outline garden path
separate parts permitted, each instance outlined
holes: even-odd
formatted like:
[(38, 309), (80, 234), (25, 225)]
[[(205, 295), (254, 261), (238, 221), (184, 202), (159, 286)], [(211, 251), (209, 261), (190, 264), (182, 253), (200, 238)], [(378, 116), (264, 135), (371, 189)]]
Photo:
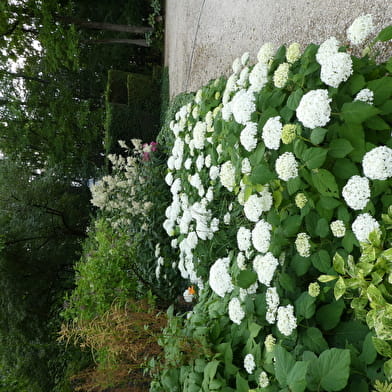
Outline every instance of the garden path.
[[(170, 95), (174, 96), (183, 91), (194, 91), (212, 79), (230, 72), (232, 61), (246, 51), (250, 53), (253, 63), (261, 45), (266, 42), (273, 42), (276, 46), (287, 43), (298, 42), (305, 47), (309, 42), (320, 43), (332, 35), (344, 41), (347, 27), (361, 14), (372, 14), (378, 31), (392, 22), (392, 0), (386, 0), (187, 0), (166, 0), (165, 64), (169, 67), (170, 87)], [(391, 52), (391, 44), (383, 51)]]

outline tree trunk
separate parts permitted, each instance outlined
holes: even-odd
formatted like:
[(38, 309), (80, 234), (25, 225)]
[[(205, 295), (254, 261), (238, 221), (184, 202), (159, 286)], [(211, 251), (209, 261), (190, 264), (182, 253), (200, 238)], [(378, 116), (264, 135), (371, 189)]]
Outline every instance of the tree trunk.
[(145, 47), (149, 47), (149, 46), (145, 39), (121, 39), (111, 38), (109, 39), (92, 40), (88, 40), (84, 41), (87, 43), (96, 44), (124, 44), (141, 46)]
[(121, 32), (137, 34), (144, 34), (153, 31), (152, 27), (129, 25), (115, 24), (103, 22), (96, 22), (83, 20), (75, 18), (67, 17), (59, 17), (59, 19), (66, 22), (70, 24), (74, 24), (81, 27), (89, 29), (103, 30)]

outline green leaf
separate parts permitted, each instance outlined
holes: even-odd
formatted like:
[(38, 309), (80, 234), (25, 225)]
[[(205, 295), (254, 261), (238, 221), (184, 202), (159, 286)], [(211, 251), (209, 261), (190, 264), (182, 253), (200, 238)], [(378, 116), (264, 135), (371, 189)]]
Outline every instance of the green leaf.
[[(382, 77), (382, 78), (370, 81), (368, 84), (368, 88), (372, 90), (374, 93), (374, 104), (378, 106), (379, 105), (383, 104), (392, 94), (392, 77), (386, 76)], [(378, 114), (379, 113), (375, 113), (374, 115)]]
[(386, 341), (381, 339), (374, 336), (373, 335), (372, 340), (374, 347), (378, 353), (385, 357), (390, 358), (392, 357), (392, 348), (390, 344)]
[(334, 296), (336, 300), (338, 300), (342, 297), (346, 290), (345, 280), (340, 276), (338, 280), (336, 282), (334, 288)]
[(263, 143), (259, 143), (257, 147), (249, 157), (249, 161), (250, 161), (252, 167), (255, 167), (261, 163), (265, 152), (265, 147)]
[(295, 314), (300, 317), (302, 317), (306, 319), (309, 319), (314, 315), (315, 311), (315, 301), (316, 299), (308, 294), (308, 292), (303, 292), (297, 299), (295, 302)]
[(292, 293), (295, 292), (296, 286), (294, 278), (290, 275), (284, 272), (281, 272), (279, 275), (279, 282), (282, 287), (283, 288), (287, 291)]
[(390, 382), (392, 379), (392, 359), (387, 360), (389, 361), (384, 362), (384, 366), (383, 367), (385, 375)]
[(322, 376), (320, 384), (327, 392), (342, 390), (347, 384), (350, 373), (350, 364), (351, 360), (350, 355), (350, 351), (346, 349), (345, 350), (336, 348), (332, 348), (332, 349), (324, 351), (320, 356), (318, 360)]
[(296, 110), (303, 95), (303, 93), (302, 89), (297, 89), (297, 90), (290, 94), (290, 95), (287, 101), (287, 107), (292, 110), (294, 111)]
[(310, 257), (303, 257), (297, 254), (291, 259), (291, 266), (294, 270), (297, 276), (299, 277), (305, 275), (307, 271), (308, 271), (311, 264), (311, 262)]
[(323, 351), (328, 349), (328, 344), (324, 338), (321, 332), (318, 328), (312, 327), (310, 327), (305, 330), (305, 332), (302, 336), (302, 343), (305, 347), (306, 349), (314, 352), (318, 354), (322, 352)]
[(369, 332), (366, 336), (362, 346), (362, 352), (360, 355), (360, 359), (362, 360), (368, 365), (372, 364), (376, 359), (377, 355), (377, 351), (374, 346), (372, 338), (375, 334), (373, 332)]
[(261, 326), (256, 323), (252, 322), (249, 326), (248, 328), (250, 333), (250, 338), (255, 338), (258, 334), (262, 328), (262, 326)]
[(328, 129), (317, 127), (312, 130), (310, 137), (311, 142), (316, 145), (321, 144), (323, 141), (328, 131)]
[(331, 260), (328, 252), (327, 251), (322, 249), (323, 250), (320, 250), (316, 253), (312, 254), (311, 259), (311, 261), (314, 267), (321, 272), (326, 273), (328, 272), (331, 266)]
[(242, 288), (245, 289), (249, 288), (251, 285), (255, 283), (257, 279), (257, 275), (254, 271), (244, 270), (238, 274), (236, 281), (237, 285)]
[(299, 159), (303, 159), (302, 158), (303, 153), (307, 150), (307, 146), (306, 145), (303, 141), (299, 139), (295, 139), (293, 143), (294, 148), (294, 152), (295, 156)]
[(316, 319), (318, 324), (322, 326), (323, 330), (327, 331), (332, 329), (338, 325), (345, 306), (343, 300), (339, 300), (323, 306), (319, 308), (316, 314)]
[(276, 345), (274, 352), (276, 361), (275, 362), (275, 375), (281, 387), (287, 387), (287, 378), (290, 371), (293, 367), (295, 363), (293, 356), (280, 345)]
[(251, 183), (255, 185), (257, 184), (261, 184), (263, 185), (275, 178), (275, 173), (271, 172), (267, 165), (263, 164), (260, 164), (255, 167), (252, 171), (252, 173), (250, 177)]
[(335, 139), (330, 143), (329, 150), (329, 155), (334, 158), (343, 158), (352, 151), (353, 151), (353, 147), (349, 141), (347, 139), (339, 138), (340, 139)]
[(320, 148), (314, 147), (308, 149), (303, 153), (302, 158), (305, 162), (306, 166), (310, 169), (315, 169), (321, 167), (325, 161), (328, 151), (328, 150)]
[(360, 124), (356, 124), (350, 123), (352, 124), (342, 124), (339, 128), (339, 135), (343, 138), (347, 139), (355, 149), (349, 155), (351, 159), (355, 162), (362, 162), (362, 158), (366, 151), (365, 146), (365, 134), (363, 128)]
[(293, 215), (284, 220), (284, 222), (282, 223), (284, 234), (289, 237), (297, 234), (302, 221), (301, 216), (297, 215)]
[(249, 386), (247, 380), (243, 378), (240, 374), (241, 373), (237, 373), (236, 376), (236, 391), (241, 392), (248, 392), (249, 390)]
[(366, 291), (366, 294), (370, 302), (372, 307), (383, 307), (386, 303), (385, 299), (380, 291), (375, 285), (371, 283), (368, 287)]
[(360, 91), (360, 90), (364, 88), (366, 82), (364, 76), (361, 74), (356, 74), (352, 76), (349, 78), (348, 83), (350, 90), (351, 94), (353, 95)]
[(356, 165), (350, 160), (346, 158), (342, 158), (344, 159), (337, 159), (335, 162), (333, 169), (333, 173), (337, 178), (344, 179), (348, 179), (353, 176), (355, 175), (359, 175), (359, 171)]
[(324, 218), (322, 218), (318, 220), (315, 232), (319, 237), (324, 238), (328, 235), (329, 231), (329, 226), (327, 220)]
[(311, 176), (313, 183), (316, 188), (321, 194), (321, 195), (334, 197), (339, 198), (339, 194), (338, 187), (336, 183), (335, 178), (330, 172), (324, 169), (319, 169), (316, 171), (312, 171)]
[(384, 42), (388, 41), (392, 39), (392, 26), (388, 26), (381, 30), (380, 32), (377, 36), (374, 41), (376, 42), (379, 41)]
[(337, 252), (336, 252), (333, 258), (333, 266), (336, 272), (343, 275), (345, 274), (345, 263), (343, 257)]
[(297, 361), (287, 375), (287, 384), (290, 391), (295, 392), (301, 392), (305, 391), (306, 387), (306, 375), (309, 364), (309, 362), (301, 361)]
[(286, 184), (289, 195), (291, 195), (297, 192), (300, 188), (302, 184), (300, 177), (298, 176), (299, 177), (292, 178), (288, 180)]
[(369, 128), (375, 130), (388, 130), (390, 129), (390, 125), (386, 122), (379, 116), (374, 116), (369, 119), (365, 121), (365, 125)]
[(337, 207), (341, 204), (341, 202), (333, 198), (324, 196), (321, 196), (319, 201), (318, 204), (321, 208), (329, 210), (335, 209)]
[(325, 283), (338, 279), (338, 276), (336, 275), (322, 275), (318, 277), (318, 281), (323, 282), (321, 283)]
[(344, 121), (348, 123), (357, 124), (363, 123), (364, 121), (373, 116), (378, 114), (380, 111), (376, 108), (363, 102), (357, 101), (349, 102), (344, 104), (342, 108), (341, 116)]

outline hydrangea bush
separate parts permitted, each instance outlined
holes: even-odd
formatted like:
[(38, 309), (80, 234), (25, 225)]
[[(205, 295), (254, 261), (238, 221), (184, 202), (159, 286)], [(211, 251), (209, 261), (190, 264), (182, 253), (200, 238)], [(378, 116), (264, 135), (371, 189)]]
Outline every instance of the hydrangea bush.
[[(257, 64), (250, 65), (248, 52), (233, 62), (233, 73), (226, 79), (220, 77), (198, 91), (193, 101), (180, 109), (169, 126), (174, 136), (165, 179), (173, 197), (163, 225), (178, 256), (172, 266), (198, 290), (197, 303), (187, 317), (171, 315), (171, 321), (161, 342), (166, 353), (152, 391), (305, 391), (369, 390), (374, 382), (392, 378), (392, 309), (391, 188), (392, 166), (392, 60), (377, 64), (370, 49), (364, 57), (350, 56), (351, 48), (331, 37), (320, 45), (310, 44), (302, 53), (298, 43), (275, 50), (271, 44), (264, 44), (257, 55)], [(357, 19), (347, 31), (351, 46), (391, 40), (391, 27), (386, 28), (372, 41), (374, 30), (370, 14)], [(181, 338), (194, 340), (198, 351), (181, 362)]]

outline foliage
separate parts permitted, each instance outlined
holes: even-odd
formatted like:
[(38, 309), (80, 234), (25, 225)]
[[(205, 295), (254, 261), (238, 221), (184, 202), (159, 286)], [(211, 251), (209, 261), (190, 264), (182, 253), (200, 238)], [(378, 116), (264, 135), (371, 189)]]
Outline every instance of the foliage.
[(77, 390), (90, 391), (98, 387), (104, 389), (109, 387), (120, 386), (127, 383), (130, 377), (137, 384), (145, 382), (148, 378), (144, 377), (141, 372), (141, 368), (147, 359), (159, 354), (161, 350), (157, 340), (163, 326), (166, 322), (166, 317), (155, 309), (152, 299), (148, 300), (128, 300), (124, 306), (115, 301), (107, 311), (90, 320), (74, 320), (61, 328), (59, 341), (66, 341), (67, 346), (72, 343), (83, 349), (90, 349), (94, 355), (96, 366), (73, 376), (74, 379), (84, 379), (84, 383), (77, 388)]
[[(182, 277), (198, 286), (198, 302), (187, 316), (172, 316), (163, 335), (192, 337), (202, 343), (202, 347), (194, 351), (194, 357), (188, 357), (173, 340), (163, 340), (163, 368), (151, 387), (151, 391), (241, 391), (258, 390), (311, 391), (368, 390), (375, 381), (391, 377), (389, 308), (391, 303), (390, 268), (390, 215), (392, 164), (390, 62), (378, 64), (369, 55), (359, 58), (346, 54), (348, 49), (330, 40), (320, 46), (310, 44), (301, 55), (296, 44), (272, 53), (270, 44), (265, 45), (258, 54), (258, 63), (253, 67), (248, 64), (248, 53), (233, 62), (233, 73), (229, 78), (212, 81), (197, 92), (193, 101), (178, 110), (169, 126), (173, 135), (164, 138), (172, 149), (168, 162), (166, 181), (171, 188), (172, 202), (167, 211), (164, 226), (177, 253), (177, 264)], [(388, 157), (382, 156), (381, 151), (388, 151)], [(386, 28), (387, 40), (392, 38)]]
[(150, 6), (152, 9), (152, 13), (150, 13), (147, 20), (149, 24), (153, 29), (153, 31), (146, 33), (146, 40), (149, 46), (161, 48), (163, 47), (164, 33), (164, 28), (162, 4), (161, 0), (151, 0)]

